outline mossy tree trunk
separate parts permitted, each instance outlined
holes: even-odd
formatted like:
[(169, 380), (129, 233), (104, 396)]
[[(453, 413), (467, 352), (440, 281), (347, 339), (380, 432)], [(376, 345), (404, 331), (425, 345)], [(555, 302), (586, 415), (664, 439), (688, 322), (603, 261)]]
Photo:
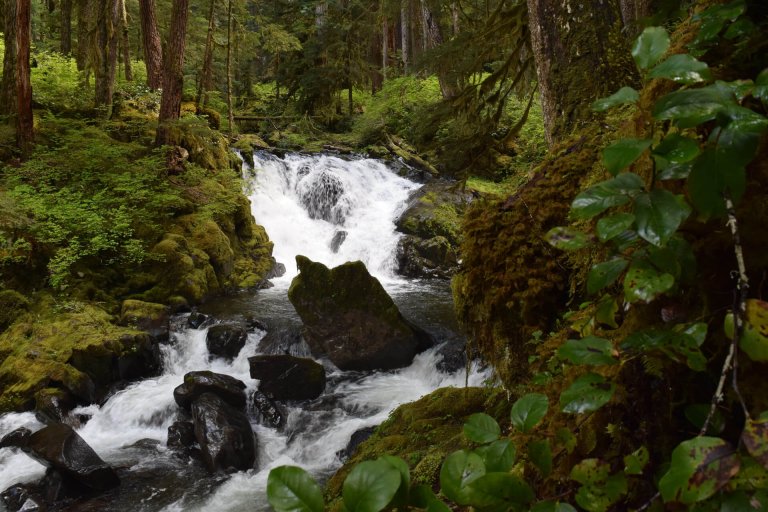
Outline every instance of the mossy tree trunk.
[(34, 141), (32, 103), (32, 95), (30, 73), (31, 0), (6, 0), (2, 3), (4, 14), (4, 40), (5, 50), (3, 64), (3, 77), (0, 89), (0, 115), (6, 115), (15, 130), (17, 146), (24, 157), (31, 151)]
[(595, 99), (611, 94), (624, 85), (633, 85), (637, 80), (637, 71), (629, 53), (627, 40), (622, 32), (623, 24), (620, 0), (527, 0), (532, 44), (537, 70), (542, 107), (547, 138), (550, 144), (560, 140), (582, 121), (589, 119), (591, 114), (590, 105)]
[(161, 87), (162, 83), (162, 75), (161, 71), (163, 62), (161, 43), (160, 37), (157, 26), (155, 0), (139, 0), (139, 11), (142, 39), (142, 43), (147, 72), (147, 84), (149, 88), (155, 90)]
[(196, 98), (196, 110), (199, 115), (207, 102), (208, 96), (207, 91), (211, 89), (213, 56), (213, 39), (215, 28), (215, 0), (211, 0), (209, 8), (208, 25), (206, 41), (203, 60), (203, 66), (200, 74)]
[(163, 87), (156, 139), (156, 145), (171, 144), (168, 123), (179, 119), (180, 114), (183, 84), (183, 68), (185, 48), (185, 41), (188, 13), (188, 0), (174, 0), (172, 9), (168, 42), (163, 77)]
[(72, 20), (73, 0), (62, 0), (60, 4), (60, 15), (61, 19), (60, 21), (61, 25), (60, 30), (60, 50), (63, 55), (70, 55), (72, 48)]
[(125, 0), (119, 0), (120, 25), (121, 37), (120, 43), (122, 51), (122, 55), (126, 81), (133, 81), (133, 75), (130, 54), (129, 29), (127, 13), (125, 4)]
[(111, 110), (118, 56), (118, 47), (120, 20), (120, 6), (118, 0), (98, 0), (90, 3), (90, 8), (88, 14), (89, 33), (91, 37), (90, 43), (95, 73), (95, 106), (100, 107), (105, 107), (105, 117), (111, 116)]

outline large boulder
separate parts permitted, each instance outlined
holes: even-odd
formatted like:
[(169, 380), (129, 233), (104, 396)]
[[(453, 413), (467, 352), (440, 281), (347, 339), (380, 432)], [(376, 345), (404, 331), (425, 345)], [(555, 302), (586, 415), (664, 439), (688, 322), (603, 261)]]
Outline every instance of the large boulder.
[(343, 370), (393, 369), (409, 365), (416, 353), (431, 346), (433, 340), (427, 333), (405, 320), (399, 310), (377, 279), (370, 275), (362, 262), (349, 262), (332, 269), (299, 255), (296, 259), (300, 273), (292, 282), (288, 292), (289, 298), (304, 324), (304, 336), (313, 353), (326, 355), (337, 366)]
[(248, 358), (251, 377), (260, 381), (259, 390), (277, 400), (301, 400), (318, 398), (325, 388), (325, 370), (323, 366), (311, 359), (295, 357), (290, 355), (259, 355)]
[(227, 403), (234, 407), (241, 409), (246, 406), (245, 384), (241, 381), (230, 376), (209, 371), (195, 371), (185, 374), (183, 383), (174, 389), (174, 398), (177, 404), (182, 408), (189, 411), (193, 402), (205, 393), (211, 393), (216, 395)]
[(247, 331), (243, 326), (231, 324), (218, 324), (209, 328), (206, 338), (206, 343), (208, 350), (211, 355), (221, 357), (228, 360), (235, 359), (247, 341)]
[(435, 277), (442, 278), (448, 278), (458, 269), (458, 260), (456, 251), (444, 236), (438, 236), (428, 239), (424, 239), (411, 235), (407, 235), (402, 237), (398, 244), (397, 253), (398, 273), (404, 276), (415, 278)]
[(47, 467), (52, 468), (65, 478), (73, 480), (79, 484), (88, 488), (101, 491), (110, 489), (119, 485), (120, 481), (114, 469), (102, 460), (90, 446), (68, 425), (61, 423), (54, 423), (43, 428), (26, 437), (19, 447), (31, 457)]
[(121, 308), (120, 323), (122, 325), (129, 326), (148, 333), (153, 338), (164, 343), (169, 340), (170, 322), (169, 310), (165, 305), (137, 300), (124, 300)]
[(216, 395), (211, 393), (205, 393), (193, 402), (191, 409), (196, 439), (200, 447), (203, 461), (207, 469), (211, 472), (238, 470), (247, 470), (253, 467), (256, 455), (256, 445), (254, 435), (249, 421), (244, 411), (233, 407)]

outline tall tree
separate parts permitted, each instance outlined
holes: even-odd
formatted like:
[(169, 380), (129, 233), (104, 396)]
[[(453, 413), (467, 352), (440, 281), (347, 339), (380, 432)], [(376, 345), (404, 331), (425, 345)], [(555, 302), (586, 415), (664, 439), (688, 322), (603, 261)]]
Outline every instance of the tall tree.
[(401, 57), (404, 74), (408, 74), (409, 62), (409, 0), (401, 0), (401, 13), (400, 17), (401, 33)]
[(61, 0), (60, 7), (60, 50), (63, 55), (70, 55), (72, 47), (72, 20), (73, 0)]
[[(427, 1), (428, 0), (421, 0), (422, 19), (425, 41), (425, 49), (432, 49), (439, 48), (443, 43), (442, 31), (437, 19)], [(449, 66), (438, 65), (435, 70), (441, 90), (443, 99), (450, 99), (454, 97), (458, 94), (458, 88)]]
[(173, 142), (170, 138), (169, 122), (179, 120), (183, 85), (183, 67), (184, 59), (189, 0), (174, 0), (171, 15), (170, 25), (163, 77), (163, 86), (156, 139), (156, 145), (169, 144)]
[(232, 105), (232, 26), (233, 22), (232, 13), (232, 0), (228, 0), (227, 15), (227, 48), (226, 63), (227, 85), (226, 96), (228, 119), (228, 129), (231, 134), (234, 128), (234, 121)]
[(211, 0), (209, 10), (207, 35), (203, 59), (203, 66), (200, 74), (196, 98), (196, 108), (198, 115), (207, 101), (207, 91), (211, 89), (213, 58), (213, 49), (215, 25), (215, 6), (216, 0)]
[(585, 0), (578, 3), (562, 2), (558, 0), (527, 0), (532, 45), (537, 71), (541, 101), (547, 138), (550, 143), (555, 142), (565, 136), (580, 121), (587, 119), (591, 115), (590, 106), (595, 99), (605, 96), (637, 80), (637, 72), (628, 50), (628, 45), (622, 32), (623, 26), (619, 0)]
[(125, 76), (126, 81), (133, 81), (133, 76), (130, 55), (129, 29), (127, 12), (125, 4), (125, 0), (118, 0), (118, 7), (120, 15), (120, 45), (122, 50), (122, 54)]
[(142, 43), (147, 72), (147, 84), (149, 88), (155, 90), (161, 87), (162, 83), (162, 72), (163, 58), (160, 35), (157, 26), (155, 0), (139, 0), (139, 11), (142, 39)]
[(4, 0), (4, 37), (5, 51), (3, 65), (3, 79), (0, 89), (0, 114), (8, 116), (9, 122), (14, 126), (17, 145), (24, 157), (31, 151), (34, 142), (30, 64), (31, 8), (30, 0)]
[(111, 112), (118, 55), (118, 46), (120, 19), (119, 0), (97, 0), (88, 3), (91, 8), (88, 14), (89, 19), (90, 47), (93, 60), (95, 79), (95, 106), (105, 108), (105, 115), (109, 117)]

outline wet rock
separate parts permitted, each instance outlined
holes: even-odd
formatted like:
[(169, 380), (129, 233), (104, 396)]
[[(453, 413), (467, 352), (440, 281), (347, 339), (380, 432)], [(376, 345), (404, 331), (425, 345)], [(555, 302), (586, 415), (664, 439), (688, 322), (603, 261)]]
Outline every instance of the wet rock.
[(241, 409), (246, 406), (245, 384), (241, 381), (230, 376), (209, 371), (196, 371), (185, 374), (183, 383), (174, 389), (174, 399), (180, 407), (188, 411), (195, 400), (205, 393), (213, 393), (232, 406)]
[(197, 312), (192, 312), (187, 319), (187, 326), (193, 329), (198, 329), (202, 327), (209, 319), (207, 315)]
[(464, 342), (447, 342), (438, 349), (438, 354), (442, 357), (436, 366), (438, 370), (444, 373), (453, 373), (459, 370), (466, 368), (467, 361), (466, 346)]
[(26, 446), (22, 448), (25, 453), (47, 467), (54, 469), (64, 477), (73, 480), (79, 484), (94, 490), (108, 490), (119, 485), (119, 479), (113, 468), (103, 461), (96, 453), (70, 426), (61, 423), (57, 423), (46, 426), (31, 435)]
[(337, 253), (340, 247), (343, 243), (348, 235), (347, 231), (339, 230), (334, 235), (330, 243), (330, 248), (333, 253)]
[(3, 436), (0, 440), (0, 448), (9, 447), (25, 448), (28, 445), (29, 439), (32, 433), (27, 427), (20, 427)]
[(461, 220), (463, 213), (472, 200), (472, 194), (458, 190), (457, 183), (436, 180), (427, 184), (413, 194), (404, 212), (396, 222), (397, 230), (405, 234), (412, 235), (426, 240), (439, 236), (445, 237), (452, 247), (457, 247), (460, 242), (461, 234)]
[(404, 276), (414, 278), (450, 278), (458, 268), (458, 261), (456, 252), (447, 239), (441, 235), (426, 240), (406, 234), (398, 243), (397, 252), (398, 273)]
[(35, 393), (35, 414), (38, 420), (46, 424), (61, 422), (67, 422), (69, 413), (76, 405), (74, 397), (67, 390), (56, 388), (46, 388)]
[(370, 275), (362, 262), (349, 262), (334, 268), (330, 269), (303, 256), (296, 256), (297, 263), (300, 273), (292, 282), (287, 295), (304, 323), (304, 337), (315, 355), (325, 354), (341, 370), (364, 370), (400, 368), (410, 364), (415, 354), (431, 346), (433, 341), (430, 335), (404, 319), (399, 310), (377, 279)]
[(242, 326), (229, 324), (218, 324), (209, 328), (206, 338), (206, 343), (208, 350), (211, 355), (221, 357), (228, 360), (235, 359), (247, 341), (247, 331)]
[(300, 327), (295, 326), (291, 326), (286, 328), (279, 328), (268, 330), (267, 334), (260, 340), (258, 347), (260, 353), (272, 355), (277, 354), (286, 354), (301, 357), (306, 357), (310, 355), (310, 350), (303, 338)]
[(169, 338), (170, 326), (170, 318), (168, 309), (165, 305), (135, 300), (124, 300), (121, 308), (120, 325), (130, 326), (142, 331), (147, 332), (151, 337), (160, 342), (167, 342)]
[(270, 271), (266, 274), (266, 279), (269, 279), (283, 276), (286, 272), (286, 268), (283, 263), (275, 262)]
[(22, 505), (18, 510), (18, 512), (43, 512), (47, 509), (40, 499), (41, 498), (33, 496), (26, 499)]
[(251, 402), (258, 418), (261, 424), (265, 424), (273, 428), (280, 429), (285, 425), (285, 415), (283, 410), (265, 394), (259, 391), (255, 391), (252, 396)]
[(364, 427), (354, 432), (351, 437), (346, 447), (337, 454), (341, 460), (345, 460), (352, 456), (359, 445), (369, 438), (375, 432), (377, 427), (373, 426)]
[(20, 510), (31, 494), (27, 486), (19, 484), (15, 484), (0, 493), (0, 499), (8, 510), (14, 512)]
[(260, 330), (265, 332), (268, 331), (268, 325), (263, 321), (259, 319), (251, 317), (246, 317), (246, 327), (248, 331)]
[(336, 224), (343, 224), (347, 212), (345, 206), (341, 203), (341, 199), (344, 194), (344, 187), (339, 177), (326, 171), (308, 172), (302, 176), (297, 184), (297, 191), (302, 204), (312, 219), (321, 219)]
[(277, 400), (304, 400), (317, 398), (323, 391), (325, 387), (325, 370), (322, 365), (308, 358), (300, 358), (287, 355), (259, 355), (248, 358), (251, 378), (260, 380), (259, 390)]
[(177, 450), (185, 450), (193, 447), (196, 441), (194, 426), (192, 422), (182, 421), (175, 421), (168, 429), (167, 447)]
[(212, 393), (205, 393), (194, 401), (191, 408), (196, 439), (201, 449), (202, 459), (207, 469), (211, 472), (251, 469), (254, 465), (256, 452), (254, 435), (249, 421), (244, 412), (233, 407)]

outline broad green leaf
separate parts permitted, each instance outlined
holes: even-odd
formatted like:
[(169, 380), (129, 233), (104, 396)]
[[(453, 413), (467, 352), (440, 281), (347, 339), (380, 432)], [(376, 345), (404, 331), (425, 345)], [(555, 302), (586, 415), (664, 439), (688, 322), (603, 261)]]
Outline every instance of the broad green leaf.
[(683, 332), (688, 335), (692, 337), (698, 347), (701, 347), (706, 339), (707, 334), (708, 330), (708, 324), (702, 322), (692, 324), (685, 328)]
[(599, 99), (592, 104), (592, 110), (599, 112), (607, 110), (615, 106), (628, 103), (636, 103), (639, 99), (639, 94), (633, 87), (625, 86), (615, 93), (607, 97)]
[(595, 320), (599, 323), (614, 329), (618, 328), (618, 324), (616, 322), (616, 315), (619, 310), (618, 302), (610, 296), (607, 295), (598, 302), (595, 314)]
[(722, 160), (727, 161), (731, 167), (739, 166), (745, 166), (754, 159), (762, 136), (768, 128), (768, 119), (755, 113), (754, 115), (733, 120), (720, 130), (714, 131), (709, 140), (714, 144), (717, 144), (717, 150), (722, 156)]
[(686, 179), (690, 174), (692, 167), (692, 163), (674, 164), (662, 164), (666, 161), (661, 157), (654, 155), (654, 159), (657, 165), (657, 173), (656, 178), (661, 181), (672, 180)]
[(636, 260), (631, 263), (624, 279), (624, 293), (626, 301), (631, 303), (640, 301), (648, 303), (673, 287), (675, 281), (673, 276), (667, 273), (660, 272), (649, 263), (642, 260)]
[(571, 339), (567, 340), (558, 350), (558, 356), (562, 359), (566, 359), (575, 364), (594, 365), (612, 365), (619, 362), (616, 358), (617, 352), (610, 341), (590, 335), (579, 340)]
[[(436, 502), (441, 504), (445, 507), (440, 501), (432, 490), (431, 486), (422, 484), (413, 487), (410, 491), (410, 498), (409, 505), (418, 508), (432, 510), (427, 508), (432, 504)], [(441, 510), (439, 511), (445, 510), (450, 511), (450, 507), (445, 509), (435, 508), (434, 511)]]
[(410, 472), (408, 466), (405, 461), (398, 457), (390, 455), (383, 455), (378, 459), (386, 462), (396, 469), (400, 473), (401, 479), (400, 484), (395, 496), (391, 502), (391, 506), (404, 506), (407, 504), (410, 485)]
[(558, 501), (543, 501), (537, 503), (531, 508), (531, 512), (577, 512), (575, 508), (571, 505), (567, 503), (563, 503)]
[(278, 512), (323, 512), (324, 504), (322, 490), (310, 475), (301, 468), (294, 466), (279, 466), (270, 471), (267, 482), (267, 498), (272, 508)]
[(576, 250), (586, 247), (589, 243), (589, 237), (584, 233), (568, 227), (561, 227), (563, 226), (550, 229), (546, 234), (544, 238), (551, 245), (556, 248), (567, 251)]
[(740, 341), (739, 346), (753, 361), (763, 362), (768, 361), (768, 302), (761, 301), (756, 299), (748, 299), (746, 302), (746, 321)]
[(571, 479), (583, 485), (592, 485), (597, 484), (606, 480), (610, 474), (610, 465), (602, 460), (593, 458), (583, 460), (572, 467), (570, 475)]
[(741, 438), (742, 442), (750, 454), (768, 470), (768, 420), (755, 420), (749, 419), (746, 422)]
[(511, 420), (513, 425), (522, 432), (526, 433), (531, 431), (539, 422), (545, 416), (548, 409), (548, 399), (545, 395), (538, 393), (529, 393), (518, 399), (512, 407), (511, 412)]
[(664, 502), (678, 502), (689, 505), (707, 499), (724, 486), (739, 470), (740, 464), (739, 459), (729, 444), (721, 438), (701, 436), (681, 443), (673, 450), (669, 469), (659, 482), (659, 489)]
[(463, 429), (466, 437), (472, 441), (483, 444), (492, 442), (497, 440), (501, 432), (499, 425), (494, 418), (484, 413), (475, 413), (470, 416), (464, 425)]
[(658, 62), (667, 50), (670, 42), (668, 33), (663, 27), (647, 27), (637, 39), (634, 44), (631, 51), (633, 57), (638, 67), (642, 70), (646, 70)]
[(680, 263), (675, 252), (667, 247), (649, 246), (635, 254), (638, 258), (642, 254), (658, 271), (672, 275), (676, 280), (681, 276), (682, 270)]
[(614, 259), (596, 264), (591, 268), (587, 278), (587, 291), (590, 296), (615, 282), (627, 266), (629, 262), (622, 258), (614, 258)]
[(726, 39), (731, 40), (745, 37), (753, 33), (756, 28), (753, 22), (747, 18), (743, 18), (736, 21), (730, 25), (723, 35)]
[(651, 78), (665, 78), (681, 84), (692, 84), (711, 80), (712, 76), (707, 64), (696, 59), (692, 56), (688, 54), (677, 54), (671, 56), (667, 59), (653, 68), (648, 76)]
[(528, 445), (528, 449), (527, 453), (530, 461), (539, 471), (544, 478), (552, 472), (552, 453), (550, 443), (548, 439), (531, 441)]
[(699, 143), (695, 140), (685, 136), (676, 133), (668, 135), (662, 140), (660, 144), (653, 149), (653, 154), (661, 156), (671, 164), (680, 164), (689, 162), (700, 154)]
[(598, 220), (596, 227), (596, 232), (599, 239), (603, 242), (610, 240), (622, 233), (631, 227), (635, 220), (635, 216), (630, 213), (617, 213), (612, 215), (606, 216)]
[(639, 194), (635, 199), (635, 205), (634, 212), (639, 236), (655, 246), (663, 246), (677, 230), (680, 225), (690, 214), (691, 210), (682, 196), (676, 196), (667, 190), (657, 188), (648, 193)]
[(744, 193), (746, 186), (746, 173), (743, 166), (734, 166), (727, 160), (726, 155), (714, 148), (710, 148), (704, 151), (696, 160), (687, 182), (688, 190), (692, 202), (697, 211), (706, 218), (719, 217), (725, 215), (726, 211), (724, 199), (725, 194), (729, 194), (736, 203)]
[(641, 177), (635, 174), (627, 172), (620, 174), (614, 178), (600, 183), (577, 195), (571, 206), (571, 212), (574, 217), (582, 219), (589, 219), (611, 207), (626, 204), (630, 198), (643, 191), (644, 183)]
[(445, 460), (442, 466), (440, 474), (441, 492), (449, 499), (461, 505), (470, 505), (471, 490), (467, 486), (487, 472), (480, 456), (472, 452), (461, 450), (449, 455)]
[(568, 428), (562, 427), (557, 430), (556, 434), (556, 438), (561, 445), (566, 449), (567, 453), (572, 453), (575, 449), (577, 445), (577, 439), (571, 431)]
[(345, 508), (350, 512), (378, 512), (384, 509), (396, 495), (401, 483), (401, 476), (399, 471), (389, 463), (380, 459), (373, 461), (364, 461), (355, 466), (344, 481), (342, 492)]
[(585, 510), (591, 512), (604, 512), (622, 496), (627, 492), (626, 477), (621, 473), (610, 475), (610, 465), (598, 459), (591, 458), (583, 460), (572, 468), (571, 475), (572, 479), (582, 484), (576, 495), (576, 502)]
[(564, 412), (577, 414), (594, 411), (606, 404), (611, 398), (615, 390), (615, 385), (598, 374), (588, 373), (578, 378), (567, 390), (561, 393), (560, 400), (561, 410)]
[(624, 469), (624, 473), (628, 475), (641, 475), (650, 458), (648, 450), (645, 446), (642, 446), (630, 454), (624, 457), (623, 461), (625, 465)]
[(470, 504), (476, 507), (492, 507), (501, 505), (524, 504), (533, 500), (534, 494), (529, 485), (519, 477), (507, 472), (491, 472), (480, 477), (469, 484), (469, 494)]
[(706, 360), (699, 347), (697, 340), (692, 336), (686, 333), (672, 330), (647, 329), (633, 332), (621, 344), (621, 348), (625, 350), (652, 351), (659, 351), (674, 361), (687, 364), (689, 368), (699, 372), (706, 369)]
[(665, 95), (656, 102), (652, 110), (653, 117), (658, 120), (671, 120), (681, 128), (691, 128), (714, 119), (730, 105), (736, 106), (735, 98), (731, 90), (721, 84), (716, 84), (701, 88), (681, 90)]
[(642, 139), (629, 138), (622, 139), (607, 147), (603, 151), (602, 156), (604, 164), (609, 173), (615, 176), (620, 171), (632, 164), (639, 158), (652, 143), (652, 139)]
[(494, 442), (488, 445), (479, 447), (475, 451), (483, 460), (485, 467), (488, 472), (505, 472), (510, 470), (514, 464), (516, 456), (516, 447), (509, 439), (503, 439)]
[(452, 512), (452, 509), (441, 501), (436, 499), (430, 502), (426, 508), (426, 512)]

